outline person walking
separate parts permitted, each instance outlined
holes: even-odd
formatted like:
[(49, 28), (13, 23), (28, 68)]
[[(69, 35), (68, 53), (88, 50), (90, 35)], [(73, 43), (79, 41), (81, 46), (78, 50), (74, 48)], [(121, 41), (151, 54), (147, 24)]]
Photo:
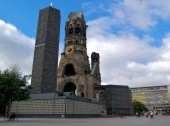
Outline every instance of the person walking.
[(151, 110), (150, 115), (151, 119), (155, 118), (154, 117), (154, 114)]

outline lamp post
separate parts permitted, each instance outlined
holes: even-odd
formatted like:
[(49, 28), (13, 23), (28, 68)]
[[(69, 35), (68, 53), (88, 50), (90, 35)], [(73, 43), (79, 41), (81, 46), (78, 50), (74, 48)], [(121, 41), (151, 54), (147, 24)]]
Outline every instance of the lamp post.
[(10, 98), (7, 104), (5, 109), (4, 120), (8, 120), (10, 115), (10, 110), (11, 106), (10, 108), (11, 104), (11, 100)]
[(115, 111), (115, 105), (113, 97), (112, 98), (112, 115), (114, 115)]
[[(159, 93), (157, 91), (155, 94), (155, 102), (154, 100), (155, 104), (155, 109), (158, 113), (159, 109), (159, 100), (160, 102), (158, 95), (159, 97)], [(154, 109), (153, 108), (153, 110), (154, 110)]]
[[(16, 93), (17, 105), (16, 116), (17, 122), (18, 120), (18, 104), (19, 102), (18, 91), (14, 93)], [(19, 90), (24, 90), (26, 88), (24, 87), (20, 87)]]
[(18, 92), (19, 91), (15, 92), (14, 93), (16, 97), (12, 98), (15, 100), (13, 101), (17, 101), (17, 105), (16, 108), (17, 106), (16, 111), (16, 118), (18, 122)]
[(17, 109), (16, 114), (17, 112), (16, 116), (18, 122), (18, 102), (19, 102), (17, 98)]
[(112, 116), (113, 114), (113, 98), (112, 100)]

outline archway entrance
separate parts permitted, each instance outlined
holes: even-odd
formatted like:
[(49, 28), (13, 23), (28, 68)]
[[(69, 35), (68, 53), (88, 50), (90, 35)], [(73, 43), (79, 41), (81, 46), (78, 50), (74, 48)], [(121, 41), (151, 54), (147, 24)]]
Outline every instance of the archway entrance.
[(74, 83), (70, 82), (66, 84), (64, 88), (63, 92), (66, 92), (70, 94), (75, 95), (76, 87), (76, 85)]
[(71, 64), (67, 64), (65, 68), (65, 70), (64, 74), (67, 76), (71, 76), (76, 74), (75, 71), (74, 66)]

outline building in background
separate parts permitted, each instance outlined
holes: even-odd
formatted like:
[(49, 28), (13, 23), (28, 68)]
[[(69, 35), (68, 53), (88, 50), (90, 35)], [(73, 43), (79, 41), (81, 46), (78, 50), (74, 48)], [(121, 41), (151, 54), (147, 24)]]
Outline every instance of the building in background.
[(106, 103), (106, 107), (107, 113), (108, 115), (113, 114), (121, 114), (119, 113), (128, 114), (126, 115), (132, 114), (133, 110), (132, 109), (132, 102), (131, 91), (129, 87), (128, 86), (118, 85), (106, 85), (103, 87), (105, 87)]
[(96, 84), (95, 88), (96, 94), (97, 99), (99, 97), (101, 102), (102, 100), (105, 105), (107, 114), (108, 115), (116, 115), (122, 113), (127, 115), (131, 115), (133, 113), (132, 106), (132, 100), (131, 91), (129, 87), (124, 85), (105, 85), (97, 86)]
[(170, 85), (163, 85), (159, 86), (153, 86), (143, 87), (131, 88), (132, 95), (132, 99), (135, 100), (142, 102), (149, 110), (154, 110), (160, 113), (169, 113), (170, 111)]

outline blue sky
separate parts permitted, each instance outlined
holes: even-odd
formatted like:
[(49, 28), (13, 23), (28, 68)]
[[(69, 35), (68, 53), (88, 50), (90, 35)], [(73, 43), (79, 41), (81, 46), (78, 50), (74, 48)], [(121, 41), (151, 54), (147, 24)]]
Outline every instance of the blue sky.
[(64, 27), (68, 14), (75, 11), (83, 11), (87, 25), (89, 26), (87, 30), (87, 47), (89, 58), (92, 51), (100, 52), (100, 64), (101, 68), (102, 84), (124, 84), (133, 87), (142, 86), (170, 84), (170, 13), (170, 0), (103, 0), (30, 0), (1, 0), (0, 3), (0, 69), (2, 70), (7, 68), (13, 64), (19, 64), (20, 67), (23, 74), (30, 74), (32, 70), (32, 63), (34, 48), (38, 16), (39, 10), (48, 6), (52, 3), (52, 6), (60, 10), (61, 14), (60, 41), (60, 53), (62, 52), (64, 39)]
[(62, 42), (64, 36), (64, 28), (65, 22), (67, 19), (68, 14), (72, 11), (84, 11), (85, 14), (87, 14), (86, 20), (91, 20), (96, 18), (102, 15), (104, 15), (104, 12), (100, 11), (101, 12), (96, 12), (96, 10), (92, 9), (93, 7), (97, 5), (97, 6), (103, 1), (101, 0), (14, 0), (1, 0), (0, 9), (0, 19), (2, 19), (9, 23), (13, 24), (15, 26), (21, 31), (25, 34), (30, 37), (35, 37), (36, 33), (37, 23), (38, 18), (38, 14), (39, 10), (48, 6), (52, 3), (52, 6), (60, 10), (61, 14), (61, 33), (62, 33), (60, 37)]
[[(0, 18), (4, 20), (9, 23), (13, 24), (14, 25), (25, 34), (29, 36), (30, 37), (35, 37), (37, 24), (39, 10), (48, 6), (52, 3), (54, 7), (60, 10), (62, 15), (62, 27), (64, 26), (65, 22), (70, 11), (77, 11), (82, 10), (82, 6), (81, 5), (83, 1), (84, 0), (72, 0), (74, 1), (66, 0), (14, 0), (1, 0), (0, 8)], [(63, 28), (61, 29), (63, 33)]]

